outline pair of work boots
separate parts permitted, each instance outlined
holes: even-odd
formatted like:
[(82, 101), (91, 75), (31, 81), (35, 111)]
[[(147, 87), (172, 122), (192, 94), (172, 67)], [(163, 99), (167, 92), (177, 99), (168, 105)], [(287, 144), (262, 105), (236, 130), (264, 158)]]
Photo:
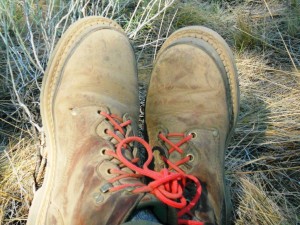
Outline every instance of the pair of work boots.
[[(131, 220), (138, 211), (149, 210), (160, 223), (172, 225), (179, 224), (230, 224), (230, 203), (224, 181), (224, 153), (237, 119), (239, 104), (239, 92), (236, 69), (231, 51), (223, 39), (212, 30), (202, 27), (188, 27), (177, 31), (168, 38), (160, 50), (155, 63), (148, 91), (146, 105), (146, 124), (149, 143), (137, 136), (137, 125), (139, 113), (137, 71), (135, 56), (129, 40), (120, 26), (107, 18), (97, 17), (88, 17), (75, 23), (68, 29), (59, 42), (49, 62), (43, 82), (41, 97), (41, 111), (48, 151), (48, 162), (43, 186), (35, 194), (27, 224), (46, 225), (58, 224), (63, 225), (86, 224), (115, 225), (124, 223), (133, 224)], [(147, 160), (143, 163), (138, 158), (138, 146), (142, 145), (146, 151)], [(147, 224), (140, 221), (135, 224)]]

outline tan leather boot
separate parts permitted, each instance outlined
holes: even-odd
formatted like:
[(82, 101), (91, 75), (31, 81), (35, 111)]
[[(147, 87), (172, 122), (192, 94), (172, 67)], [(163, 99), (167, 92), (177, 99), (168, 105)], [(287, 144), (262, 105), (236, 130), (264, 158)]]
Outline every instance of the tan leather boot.
[[(153, 70), (148, 92), (146, 104), (146, 123), (150, 146), (154, 147), (154, 155), (159, 154), (166, 157), (156, 157), (155, 166), (157, 170), (167, 166), (170, 170), (179, 169), (185, 173), (197, 177), (201, 184), (202, 189), (200, 198), (190, 211), (190, 215), (182, 215), (183, 218), (195, 221), (201, 221), (207, 224), (230, 224), (230, 201), (224, 181), (224, 154), (236, 122), (239, 108), (239, 91), (236, 68), (234, 62), (233, 56), (227, 44), (216, 32), (204, 27), (195, 26), (178, 30), (168, 38), (160, 50)], [(191, 182), (185, 186), (185, 195), (187, 199), (193, 199), (188, 195), (196, 195), (195, 184)]]
[(78, 21), (70, 27), (60, 40), (50, 60), (43, 82), (41, 97), (41, 110), (43, 123), (47, 139), (48, 161), (44, 183), (42, 187), (35, 195), (28, 219), (28, 224), (42, 225), (47, 224), (73, 224), (103, 224), (115, 225), (124, 222), (144, 194), (134, 194), (128, 188), (142, 185), (138, 175), (123, 165), (117, 158), (115, 152), (118, 147), (122, 148), (122, 153), (129, 160), (133, 159), (131, 151), (133, 147), (131, 143), (120, 147), (119, 142), (136, 133), (138, 116), (139, 111), (136, 64), (134, 54), (130, 43), (120, 26), (111, 20), (99, 17), (90, 17)]

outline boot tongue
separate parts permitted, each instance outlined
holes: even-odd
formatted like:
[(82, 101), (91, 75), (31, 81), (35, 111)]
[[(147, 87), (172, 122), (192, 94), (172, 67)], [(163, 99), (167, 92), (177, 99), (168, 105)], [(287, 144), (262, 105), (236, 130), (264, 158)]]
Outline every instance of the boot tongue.
[(151, 211), (159, 221), (161, 223), (167, 225), (177, 225), (177, 214), (176, 209), (165, 204), (164, 204), (156, 198), (156, 197), (149, 193), (147, 193), (139, 202), (136, 207), (135, 211), (140, 210), (146, 209)]
[(153, 163), (153, 167), (155, 171), (159, 172), (163, 169), (168, 167), (167, 166), (165, 162), (163, 161), (162, 157), (168, 158), (168, 152), (166, 151), (162, 148), (158, 146), (154, 146), (152, 149), (153, 155), (153, 160), (152, 158)]

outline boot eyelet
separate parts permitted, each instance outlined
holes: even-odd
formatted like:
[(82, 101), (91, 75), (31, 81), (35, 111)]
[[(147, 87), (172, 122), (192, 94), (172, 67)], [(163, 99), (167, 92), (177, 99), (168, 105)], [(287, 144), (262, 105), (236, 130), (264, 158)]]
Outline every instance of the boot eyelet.
[(160, 130), (158, 132), (158, 136), (157, 134), (158, 138), (161, 133), (163, 135), (166, 136), (166, 133), (164, 131)]
[(107, 155), (104, 153), (109, 149), (105, 148), (103, 148), (100, 150), (100, 154), (103, 156)]
[(112, 174), (111, 169), (107, 169), (106, 172), (107, 174), (111, 175)]
[(100, 115), (101, 114), (101, 110), (98, 110), (97, 113), (98, 114)]
[(194, 157), (195, 159), (194, 155), (190, 154), (187, 154), (187, 157), (189, 157), (189, 160), (190, 162), (194, 161)]
[(113, 185), (111, 183), (107, 183), (105, 184), (100, 187), (100, 191), (103, 193), (107, 193), (109, 190), (109, 189), (113, 187)]
[(104, 198), (101, 193), (95, 193), (93, 194), (94, 200), (96, 204), (97, 205), (103, 202)]
[(192, 138), (196, 138), (197, 137), (197, 133), (193, 132), (190, 132), (189, 135), (192, 135)]

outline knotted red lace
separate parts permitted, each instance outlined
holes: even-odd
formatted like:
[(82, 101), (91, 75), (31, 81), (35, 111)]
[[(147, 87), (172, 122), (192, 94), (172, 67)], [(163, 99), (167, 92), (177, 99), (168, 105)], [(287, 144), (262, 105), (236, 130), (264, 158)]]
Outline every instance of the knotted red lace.
[[(158, 172), (148, 168), (153, 158), (152, 150), (149, 144), (141, 138), (135, 136), (125, 137), (125, 127), (131, 124), (130, 120), (123, 122), (122, 119), (115, 115), (102, 112), (100, 114), (106, 117), (114, 127), (114, 131), (107, 130), (106, 133), (119, 142), (116, 145), (116, 151), (106, 149), (105, 154), (112, 156), (121, 162), (120, 169), (114, 169), (113, 168), (110, 172), (119, 176), (109, 180), (112, 183), (124, 178), (135, 177), (137, 178), (145, 176), (153, 180), (147, 185), (140, 183), (129, 183), (110, 188), (110, 191), (116, 191), (130, 187), (134, 187), (133, 193), (137, 193), (148, 192), (153, 194), (162, 202), (172, 207), (179, 209), (178, 214), (178, 223), (181, 225), (187, 224), (188, 225), (203, 225), (204, 223), (196, 221), (181, 219), (184, 214), (190, 215), (190, 210), (195, 206), (199, 199), (202, 191), (199, 180), (195, 177), (184, 173), (179, 167), (182, 164), (190, 160), (188, 156), (175, 163), (170, 162), (167, 158), (163, 157), (163, 159), (170, 168), (165, 168)], [(129, 161), (123, 154), (122, 150), (127, 149), (130, 142), (138, 142), (143, 145), (147, 152), (148, 157), (142, 168), (141, 168), (134, 164), (138, 161), (137, 157)], [(170, 134), (167, 136), (160, 134), (158, 136), (170, 146), (169, 151), (170, 155), (173, 151), (177, 151), (182, 154), (183, 150), (179, 147), (188, 141), (192, 138), (192, 135), (184, 136), (184, 134)], [(194, 182), (196, 186), (196, 194), (190, 202), (182, 195), (187, 183), (187, 180)], [(182, 137), (181, 141), (175, 144), (167, 138), (173, 136)], [(125, 166), (129, 168), (136, 173), (125, 172), (125, 171), (120, 170)], [(116, 133), (118, 130), (125, 138), (121, 138)]]

